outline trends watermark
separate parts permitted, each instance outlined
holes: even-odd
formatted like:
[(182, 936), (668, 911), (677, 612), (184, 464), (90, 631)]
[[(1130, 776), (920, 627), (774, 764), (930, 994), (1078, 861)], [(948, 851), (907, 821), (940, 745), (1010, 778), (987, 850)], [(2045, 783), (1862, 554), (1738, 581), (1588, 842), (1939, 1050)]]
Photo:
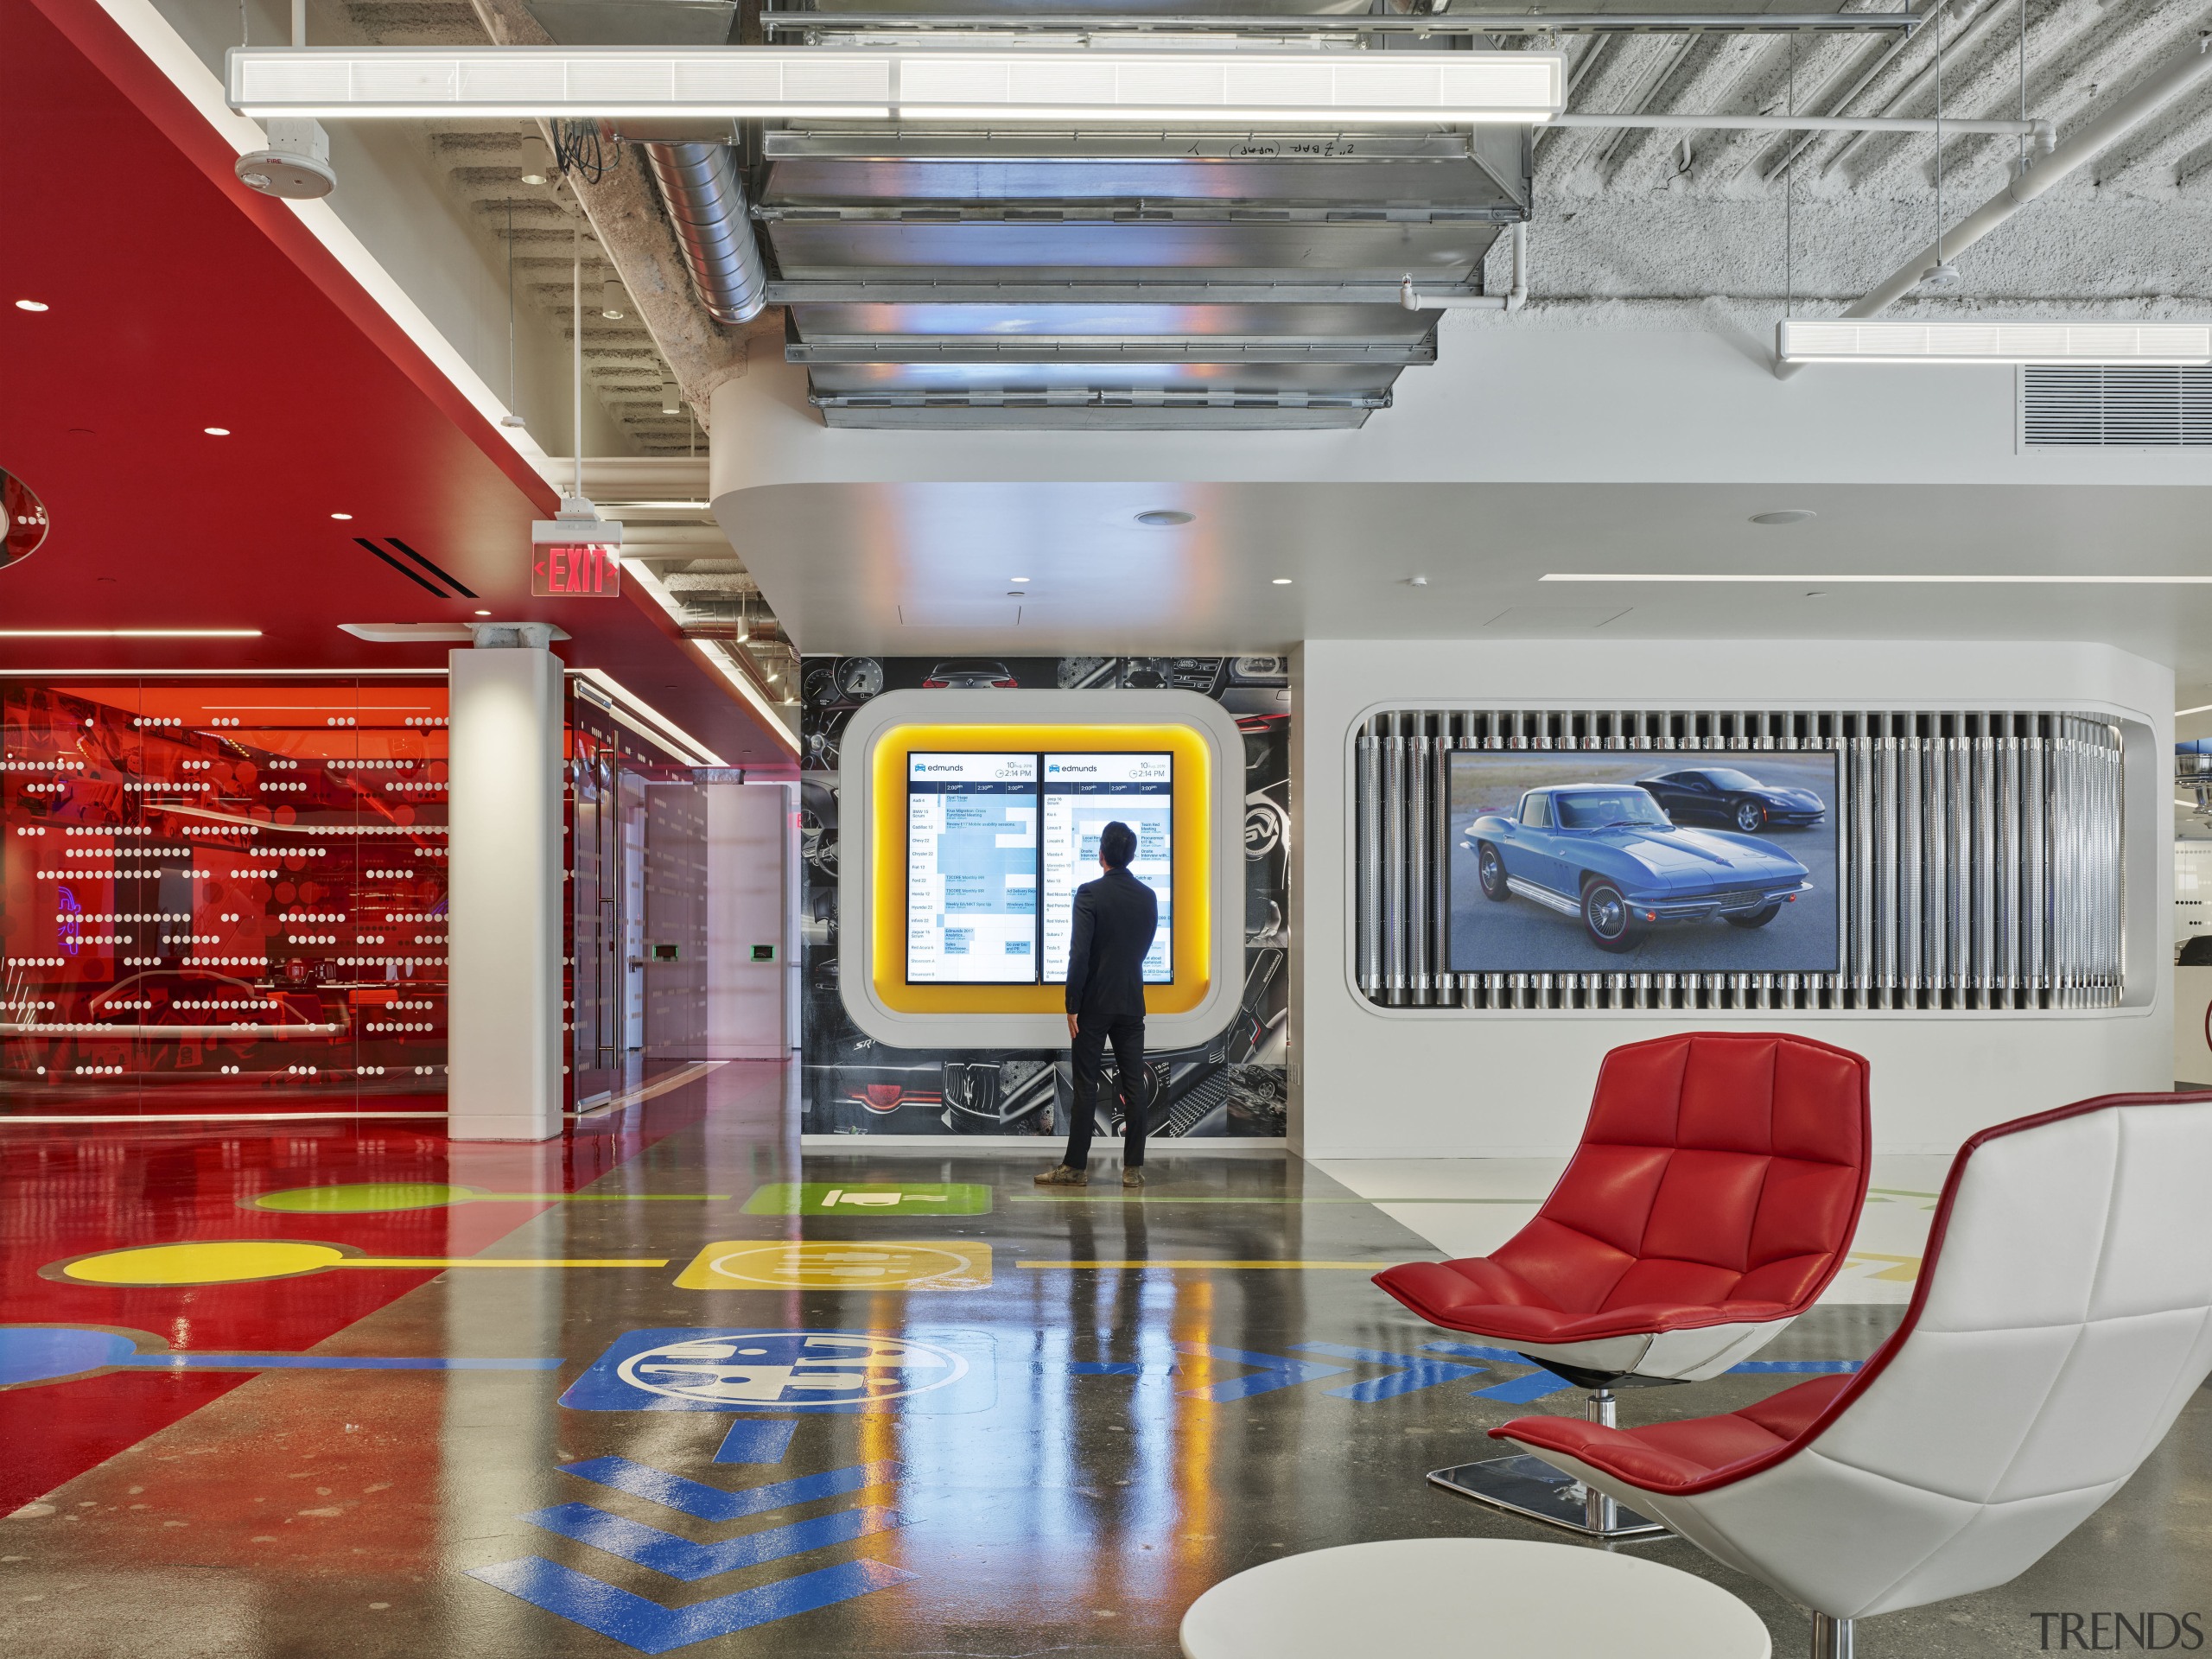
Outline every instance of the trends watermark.
[(2177, 1614), (2163, 1611), (2036, 1612), (2029, 1616), (2037, 1623), (2040, 1649), (2046, 1651), (2190, 1651), (2202, 1649), (2205, 1642), (2199, 1613), (2193, 1611)]

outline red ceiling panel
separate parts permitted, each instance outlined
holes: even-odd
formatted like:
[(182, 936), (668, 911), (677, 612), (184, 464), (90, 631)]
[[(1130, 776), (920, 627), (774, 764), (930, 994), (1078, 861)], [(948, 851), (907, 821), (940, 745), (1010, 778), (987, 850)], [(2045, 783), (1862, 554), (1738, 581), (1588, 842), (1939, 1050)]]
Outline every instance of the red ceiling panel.
[[(791, 756), (640, 590), (619, 600), (531, 600), (528, 589), (529, 521), (552, 512), (556, 497), (284, 207), (248, 191), (232, 176), (232, 151), (91, 0), (0, 0), (0, 137), (10, 161), (0, 208), (0, 463), (39, 492), (54, 522), (41, 551), (0, 573), (0, 627), (257, 626), (261, 639), (145, 642), (0, 639), (0, 668), (407, 667), (442, 664), (445, 647), (372, 645), (338, 632), (338, 623), (523, 619), (556, 621), (575, 637), (560, 650), (571, 665), (601, 667), (734, 763), (784, 766)], [(359, 535), (428, 578), (385, 538), (404, 542), (479, 597), (440, 598), (356, 544)], [(16, 308), (21, 297), (46, 302), (43, 313)]]

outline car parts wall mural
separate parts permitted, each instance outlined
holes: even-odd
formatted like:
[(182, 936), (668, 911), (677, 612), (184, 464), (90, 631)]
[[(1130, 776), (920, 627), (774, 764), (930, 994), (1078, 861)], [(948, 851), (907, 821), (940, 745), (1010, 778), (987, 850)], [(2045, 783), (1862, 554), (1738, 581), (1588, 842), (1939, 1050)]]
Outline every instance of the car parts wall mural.
[[(840, 740), (855, 709), (885, 690), (949, 689), (1173, 689), (1217, 699), (1236, 717), (1244, 745), (1246, 921), (1244, 993), (1228, 1027), (1203, 1047), (1151, 1053), (1140, 1088), (1154, 1136), (1281, 1136), (1287, 1098), (1290, 697), (1286, 658), (808, 658), (804, 664), (801, 804), (805, 912), (803, 1132), (813, 1134), (1065, 1135), (1073, 1088), (1066, 1052), (891, 1048), (863, 1034), (847, 1015), (837, 988)], [(1110, 1065), (1101, 1133), (1121, 1134), (1121, 1090)]]

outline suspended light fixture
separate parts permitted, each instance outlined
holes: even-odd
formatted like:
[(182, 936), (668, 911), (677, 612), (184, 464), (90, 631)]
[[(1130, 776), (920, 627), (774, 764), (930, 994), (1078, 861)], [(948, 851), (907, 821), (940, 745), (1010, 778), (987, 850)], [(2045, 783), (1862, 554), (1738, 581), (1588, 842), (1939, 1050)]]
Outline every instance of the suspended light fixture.
[(542, 136), (532, 133), (522, 140), (519, 168), (520, 182), (535, 187), (547, 187), (557, 175), (550, 146)]
[(2004, 322), (1794, 319), (1777, 324), (1777, 355), (1785, 364), (1885, 363), (2186, 365), (2212, 364), (2212, 324), (2031, 321)]
[(618, 276), (609, 272), (602, 283), (599, 313), (602, 318), (612, 321), (620, 321), (628, 315), (629, 297)]
[(1319, 120), (1369, 124), (1538, 124), (1564, 110), (1567, 62), (1562, 52), (1360, 53), (995, 49), (839, 50), (753, 46), (684, 49), (627, 47), (232, 48), (227, 54), (226, 93), (232, 107), (253, 117), (385, 118), (854, 118), (909, 121), (1195, 122), (1233, 124)]

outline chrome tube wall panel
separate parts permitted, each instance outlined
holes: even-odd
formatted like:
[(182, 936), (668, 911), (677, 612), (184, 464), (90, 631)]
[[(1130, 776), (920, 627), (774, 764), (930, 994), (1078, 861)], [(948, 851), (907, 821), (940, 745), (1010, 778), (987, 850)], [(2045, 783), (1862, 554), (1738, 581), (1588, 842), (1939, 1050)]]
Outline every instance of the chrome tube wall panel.
[(1885, 716), (1872, 715), (1868, 718), (1877, 730), (1872, 741), (1873, 784), (1873, 855), (1871, 866), (1874, 922), (1874, 966), (1877, 988), (1885, 994), (1893, 993), (1897, 982), (1899, 915), (1897, 908), (1897, 818), (1899, 808), (1897, 773), (1897, 748)]
[(2044, 816), (2050, 809), (2044, 798), (2044, 751), (2049, 744), (2037, 715), (2021, 716), (2024, 735), (2019, 741), (2019, 977), (2029, 994), (2029, 1007), (2051, 984), (2044, 956), (2044, 921), (2050, 892), (2050, 840), (2044, 836)]
[(1382, 740), (1383, 753), (1382, 821), (1383, 906), (1382, 923), (1384, 961), (1384, 990), (1393, 1005), (1402, 1002), (1408, 982), (1406, 922), (1408, 874), (1405, 830), (1405, 776), (1406, 740), (1397, 728), (1400, 716), (1392, 715)]
[(1916, 717), (1902, 716), (1904, 734), (1898, 739), (1897, 782), (1898, 798), (1897, 859), (1897, 892), (1898, 982), (1903, 999), (1897, 1006), (1916, 1007), (1924, 983), (1923, 946), (1925, 938), (1922, 893), (1925, 862), (1923, 849), (1923, 830), (1925, 808), (1923, 758), (1924, 741), (1918, 734)]
[(2006, 728), (1997, 741), (1996, 887), (1995, 915), (1996, 941), (1996, 983), (2003, 1005), (2011, 1006), (2020, 983), (2020, 742), (2009, 715), (1996, 717)]
[(718, 322), (735, 326), (752, 321), (766, 304), (767, 282), (763, 259), (752, 226), (751, 209), (731, 146), (718, 143), (645, 143), (643, 149), (662, 194), (702, 306)]
[[(1382, 1007), (1448, 1007), (1467, 1010), (1986, 1010), (2117, 1007), (2123, 995), (2122, 768), (2120, 733), (2104, 719), (2062, 712), (1403, 709), (1379, 713), (1354, 737), (1354, 977), (1362, 994)], [(1453, 973), (1450, 970), (1451, 755), (1461, 749), (1491, 751), (1834, 751), (1838, 756), (1837, 829), (1841, 972), (1830, 974)]]
[(1381, 771), (1379, 740), (1370, 729), (1357, 739), (1355, 785), (1357, 896), (1357, 982), (1362, 994), (1375, 998), (1382, 990), (1380, 915), (1382, 906), (1382, 852), (1378, 842)]
[(1432, 822), (1431, 843), (1433, 884), (1429, 915), (1430, 950), (1440, 1002), (1449, 1004), (1457, 1001), (1459, 977), (1452, 970), (1450, 951), (1449, 874), (1452, 826), (1449, 794), (1449, 755), (1459, 741), (1452, 716), (1441, 716), (1431, 766)]
[(1839, 855), (1843, 863), (1850, 902), (1846, 957), (1851, 989), (1863, 996), (1871, 988), (1873, 976), (1873, 805), (1872, 740), (1865, 734), (1865, 718), (1860, 716), (1859, 734), (1851, 741), (1841, 777), (1846, 798), (1840, 808), (1847, 815), (1848, 837), (1840, 837)]
[[(1430, 778), (1433, 746), (1424, 730), (1408, 737), (1406, 758), (1406, 838), (1409, 899), (1404, 930), (1407, 943), (1408, 988), (1417, 1006), (1428, 1003), (1432, 987), (1430, 946), (1433, 909), (1432, 888), (1435, 868), (1433, 857), (1433, 830), (1430, 820)], [(1416, 715), (1417, 728), (1427, 722)]]

